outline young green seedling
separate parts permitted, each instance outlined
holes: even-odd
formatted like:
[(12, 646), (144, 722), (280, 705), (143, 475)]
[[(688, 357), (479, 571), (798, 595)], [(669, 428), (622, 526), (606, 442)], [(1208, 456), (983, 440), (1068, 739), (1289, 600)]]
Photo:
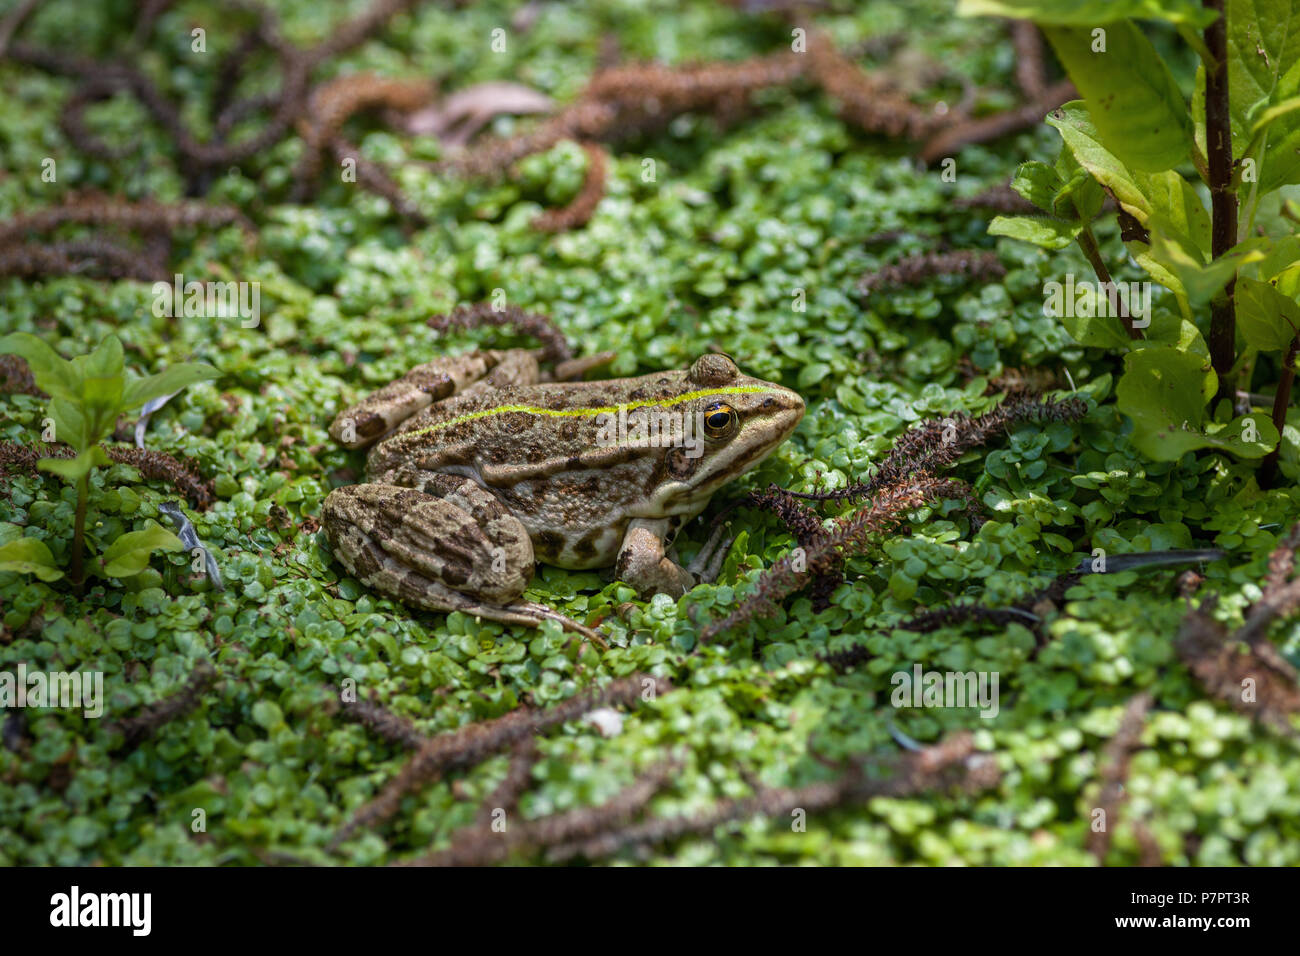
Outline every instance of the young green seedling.
[[(154, 398), (174, 393), (195, 382), (218, 377), (215, 369), (203, 363), (179, 363), (156, 375), (140, 377), (125, 369), (122, 344), (115, 336), (108, 336), (92, 354), (65, 360), (43, 341), (30, 333), (13, 333), (0, 339), (0, 354), (17, 354), (27, 361), (36, 385), (50, 396), (47, 416), (52, 420), (55, 439), (71, 447), (75, 458), (43, 458), (37, 468), (57, 475), (77, 489), (74, 531), (68, 576), (76, 588), (84, 583), (84, 543), (90, 476), (96, 466), (110, 464), (101, 443), (111, 435), (118, 416), (136, 411)], [(139, 574), (147, 565), (150, 553), (157, 550), (180, 551), (181, 541), (154, 522), (143, 530), (124, 533), (92, 561), (90, 572), (113, 579)], [(23, 537), (0, 548), (0, 570), (26, 572), (48, 582), (64, 577), (47, 545), (34, 537)]]

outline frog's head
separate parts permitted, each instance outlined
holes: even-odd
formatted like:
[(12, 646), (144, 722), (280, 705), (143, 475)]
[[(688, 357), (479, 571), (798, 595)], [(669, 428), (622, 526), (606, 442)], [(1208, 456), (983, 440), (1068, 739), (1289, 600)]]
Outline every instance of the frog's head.
[(695, 361), (680, 386), (684, 391), (673, 404), (688, 417), (692, 438), (681, 446), (669, 449), (663, 462), (659, 496), (666, 514), (700, 510), (718, 488), (753, 468), (791, 434), (805, 413), (804, 401), (795, 391), (741, 373), (733, 361), (724, 354), (706, 354)]

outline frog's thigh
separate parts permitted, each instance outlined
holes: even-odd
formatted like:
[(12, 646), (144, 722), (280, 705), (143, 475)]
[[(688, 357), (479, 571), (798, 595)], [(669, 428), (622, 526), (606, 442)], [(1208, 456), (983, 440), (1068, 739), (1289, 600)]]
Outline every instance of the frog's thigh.
[(464, 390), (487, 374), (496, 361), (496, 353), (475, 352), (463, 355), (444, 357), (414, 367), (401, 378), (379, 389), (338, 414), (328, 430), (333, 439), (348, 448), (364, 447), (387, 434), (420, 410)]
[(669, 519), (635, 519), (629, 523), (618, 557), (615, 572), (618, 578), (634, 586), (644, 598), (663, 592), (676, 599), (696, 584), (695, 576), (666, 555), (665, 538), (674, 527)]
[(366, 585), (409, 604), (433, 610), (472, 610), (481, 602), (503, 605), (517, 600), (531, 579), (534, 565), (533, 548), (524, 525), (492, 496), (468, 479), (439, 475), (440, 481), (426, 484), (427, 491), (377, 482), (335, 489), (322, 504), (323, 523), (332, 549), (347, 569)]

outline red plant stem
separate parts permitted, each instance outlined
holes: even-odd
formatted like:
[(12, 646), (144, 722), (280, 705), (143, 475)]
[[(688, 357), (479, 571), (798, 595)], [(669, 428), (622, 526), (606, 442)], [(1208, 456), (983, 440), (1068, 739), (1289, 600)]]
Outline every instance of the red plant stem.
[(74, 535), (72, 547), (70, 576), (73, 585), (80, 590), (84, 582), (84, 569), (83, 565), (84, 551), (84, 532), (86, 517), (89, 491), (88, 486), (88, 473), (80, 477), (77, 484), (77, 498), (74, 527)]
[(1270, 488), (1276, 479), (1282, 441), (1281, 437), (1290, 403), (1290, 396), (1295, 373), (1295, 361), (1300, 350), (1300, 333), (1291, 342), (1284, 360), (1282, 374), (1274, 397), (1272, 420), (1279, 435), (1278, 445), (1263, 459), (1257, 477), (1260, 488)]
[[(1076, 241), (1092, 266), (1102, 286), (1109, 286), (1112, 280), (1104, 261), (1101, 256), (1099, 247), (1094, 235), (1089, 227), (1084, 226)], [(1139, 340), (1144, 338), (1143, 333), (1133, 325), (1132, 317), (1128, 315), (1121, 315), (1120, 319), (1130, 339)]]
[[(1206, 136), (1209, 182), (1212, 205), (1212, 254), (1217, 260), (1236, 244), (1238, 201), (1232, 182), (1233, 164), (1229, 101), (1226, 26), (1223, 0), (1203, 0), (1204, 7), (1218, 12), (1218, 18), (1204, 30), (1205, 44), (1214, 62), (1207, 66), (1205, 107), (1206, 113)], [(1235, 360), (1235, 278), (1227, 283), (1222, 296), (1211, 303), (1211, 321), (1209, 345), (1213, 366), (1218, 376), (1218, 398), (1232, 397), (1236, 391), (1230, 374)]]

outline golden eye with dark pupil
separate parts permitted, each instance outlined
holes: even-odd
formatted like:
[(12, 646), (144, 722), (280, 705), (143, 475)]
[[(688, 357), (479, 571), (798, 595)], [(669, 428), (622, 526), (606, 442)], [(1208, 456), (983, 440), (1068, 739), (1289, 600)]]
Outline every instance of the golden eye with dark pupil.
[(704, 415), (704, 425), (706, 437), (714, 439), (729, 437), (734, 431), (738, 421), (738, 417), (735, 411), (728, 405), (724, 403), (716, 403), (706, 409)]

